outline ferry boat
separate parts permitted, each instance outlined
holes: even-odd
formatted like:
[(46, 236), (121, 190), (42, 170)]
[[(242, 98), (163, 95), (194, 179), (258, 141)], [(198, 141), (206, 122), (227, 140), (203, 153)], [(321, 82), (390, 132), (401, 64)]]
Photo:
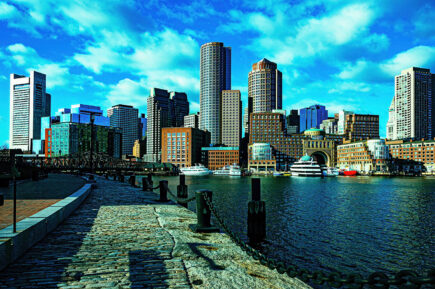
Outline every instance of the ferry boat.
[(355, 176), (357, 175), (357, 171), (355, 170), (347, 170), (343, 171), (343, 174), (346, 176)]
[(180, 168), (180, 172), (185, 175), (190, 176), (201, 176), (208, 175), (212, 172), (207, 168), (205, 167), (201, 164), (195, 164), (194, 166), (188, 167)]
[(318, 163), (311, 158), (310, 156), (306, 155), (305, 154), (299, 161), (295, 162), (291, 168), (291, 172), (292, 176), (314, 177), (322, 177), (322, 172), (320, 167)]
[(213, 171), (213, 174), (216, 175), (222, 175), (237, 176), (241, 176), (242, 174), (241, 170), (239, 166), (235, 164), (229, 166), (228, 165), (218, 170)]
[(326, 169), (322, 171), (324, 176), (329, 177), (335, 177), (339, 175), (339, 170), (336, 168), (329, 167), (327, 168)]

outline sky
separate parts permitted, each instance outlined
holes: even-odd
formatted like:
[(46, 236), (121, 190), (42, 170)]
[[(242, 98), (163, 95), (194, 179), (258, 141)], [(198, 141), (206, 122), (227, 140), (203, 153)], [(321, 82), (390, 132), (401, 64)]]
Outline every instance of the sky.
[(152, 87), (188, 93), (191, 113), (199, 110), (199, 77), (200, 45), (209, 42), (221, 42), (232, 48), (232, 88), (241, 90), (243, 106), (247, 103), (248, 74), (253, 64), (263, 58), (276, 62), (283, 75), (283, 110), (298, 109), (315, 104), (325, 105), (331, 116), (342, 108), (357, 113), (380, 114), (380, 134), (384, 137), (389, 105), (394, 95), (394, 75), (400, 74), (401, 70), (414, 66), (428, 68), (435, 73), (435, 2), (414, 0), (376, 1), (323, 1), (319, 0), (299, 1), (270, 0), (266, 1), (201, 1), (166, 1), (100, 0), (84, 1), (62, 0), (1, 0), (0, 5), (0, 101), (0, 146), (9, 142), (9, 74), (14, 73), (28, 75), (32, 69), (47, 74), (47, 90), (52, 96), (52, 115), (58, 109), (78, 103), (100, 106), (104, 110), (115, 104), (130, 104), (138, 107), (141, 113), (146, 113), (146, 99)]

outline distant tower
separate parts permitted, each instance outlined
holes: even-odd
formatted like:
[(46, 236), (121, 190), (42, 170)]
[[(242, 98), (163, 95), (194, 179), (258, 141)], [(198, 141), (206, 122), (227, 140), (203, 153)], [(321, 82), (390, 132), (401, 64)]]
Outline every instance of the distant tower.
[(306, 108), (300, 109), (300, 132), (304, 132), (306, 130), (313, 128), (318, 128), (319, 130), (321, 122), (324, 120), (328, 119), (328, 112), (325, 107), (326, 106), (318, 105), (313, 105), (311, 106)]
[(33, 139), (41, 139), (41, 117), (49, 116), (51, 107), (51, 96), (46, 91), (46, 75), (32, 70), (29, 77), (15, 74), (10, 74), (10, 130), (9, 139), (10, 143), (9, 147), (12, 149), (20, 149), (27, 152), (32, 150), (31, 144)]
[(282, 73), (277, 68), (277, 64), (264, 58), (262, 60), (252, 65), (252, 69), (249, 73), (248, 93), (248, 97), (252, 99), (252, 112), (256, 113), (261, 112), (270, 112), (275, 109), (282, 109)]
[(435, 75), (430, 73), (429, 69), (413, 67), (402, 71), (400, 75), (395, 76), (395, 95), (389, 110), (391, 112), (389, 121), (387, 125), (387, 131), (392, 130), (389, 136), (393, 139), (406, 139), (410, 138), (421, 139), (432, 139), (435, 135), (435, 114), (434, 116), (435, 106), (434, 93), (435, 87)]
[(122, 155), (126, 154), (131, 155), (133, 151), (134, 142), (138, 139), (138, 110), (132, 106), (128, 105), (119, 104), (112, 107), (108, 109), (107, 114), (110, 119), (110, 125), (113, 127), (122, 128)]
[(241, 139), (242, 133), (242, 108), (241, 95), (239, 90), (223, 90), (222, 93), (222, 123), (221, 130), (222, 134), (221, 139), (223, 144), (228, 146), (235, 147), (239, 147)]
[(200, 128), (209, 131), (211, 134), (211, 143), (216, 144), (221, 143), (221, 99), (223, 90), (231, 90), (231, 47), (224, 47), (224, 44), (220, 42), (211, 42), (201, 45), (200, 70)]

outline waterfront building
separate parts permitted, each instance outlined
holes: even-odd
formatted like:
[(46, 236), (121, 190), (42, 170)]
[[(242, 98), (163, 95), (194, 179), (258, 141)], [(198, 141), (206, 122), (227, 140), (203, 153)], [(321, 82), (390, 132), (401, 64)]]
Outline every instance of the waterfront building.
[(94, 142), (93, 152), (97, 154), (104, 154), (116, 158), (120, 158), (122, 151), (122, 130), (119, 128), (115, 128), (107, 126), (92, 125), (88, 123), (70, 122), (60, 122), (51, 124), (51, 128), (45, 130), (46, 145), (45, 150), (45, 157), (71, 156), (71, 155), (80, 157), (84, 154), (90, 152), (91, 148), (91, 136), (92, 128), (93, 126)]
[(186, 93), (168, 92), (167, 90), (156, 88), (151, 88), (149, 97), (147, 99), (147, 153), (145, 156), (145, 161), (152, 162), (160, 162), (161, 158), (162, 139), (161, 130), (166, 127), (182, 127), (184, 123), (184, 118), (189, 112), (189, 104)]
[(138, 119), (138, 139), (141, 140), (145, 139), (146, 138), (147, 124), (147, 117), (146, 119), (145, 114), (142, 113)]
[(351, 114), (346, 115), (345, 130), (344, 136), (347, 141), (350, 142), (358, 140), (375, 139), (379, 138), (379, 115)]
[(221, 138), (222, 144), (227, 145), (225, 146), (239, 147), (242, 135), (242, 108), (241, 95), (239, 90), (222, 90), (222, 113), (221, 122), (222, 120), (221, 131), (222, 135)]
[(25, 152), (30, 152), (32, 149), (32, 140), (41, 140), (41, 117), (50, 116), (51, 104), (51, 96), (46, 91), (46, 75), (32, 70), (29, 77), (16, 74), (10, 74), (10, 108), (9, 139), (9, 145), (10, 149), (20, 149)]
[(311, 157), (320, 165), (324, 165), (328, 167), (335, 167), (336, 163), (336, 143), (340, 143), (339, 140), (332, 137), (326, 137), (327, 135), (324, 130), (320, 129), (313, 128), (311, 129), (305, 130), (304, 135), (306, 138), (302, 140), (303, 150), (303, 155), (307, 155)]
[(388, 146), (391, 157), (395, 160), (409, 160), (423, 164), (428, 172), (435, 172), (435, 139), (430, 140), (423, 140), (415, 141), (411, 140), (407, 141), (401, 140), (395, 140), (387, 141), (386, 143)]
[(388, 147), (383, 139), (372, 139), (370, 140), (365, 140), (339, 145), (337, 147), (337, 166), (341, 169), (357, 170), (360, 173), (367, 173), (375, 171), (382, 172), (387, 172), (389, 169), (389, 159), (390, 159)]
[(201, 147), (201, 163), (205, 165), (208, 169), (212, 170), (216, 170), (228, 165), (236, 164), (239, 165), (240, 163), (240, 156), (239, 147)]
[(210, 145), (210, 134), (209, 132), (194, 128), (176, 127), (171, 127), (167, 128), (162, 128), (162, 145), (161, 149), (162, 153), (161, 158), (162, 163), (170, 163), (178, 167), (189, 167), (201, 161), (201, 147), (208, 146)]
[(320, 128), (320, 124), (321, 124), (323, 120), (328, 119), (328, 112), (325, 107), (326, 106), (318, 105), (313, 105), (311, 106), (306, 108), (300, 109), (300, 131), (301, 133), (308, 129), (313, 128)]
[(266, 143), (256, 143), (249, 145), (248, 150), (249, 157), (248, 164), (248, 170), (256, 172), (261, 172), (276, 171), (276, 161), (274, 157), (272, 152), (273, 150), (270, 144)]
[(291, 110), (289, 115), (287, 117), (287, 133), (290, 134), (298, 134), (300, 130), (300, 117), (298, 111), (299, 110)]
[(322, 121), (322, 122), (320, 125), (320, 129), (324, 130), (326, 134), (337, 134), (337, 126), (338, 122), (336, 118), (329, 118), (327, 119)]
[(343, 110), (339, 111), (338, 115), (337, 130), (337, 134), (343, 135), (345, 134), (346, 122), (346, 116), (351, 114), (355, 114), (351, 111), (350, 111)]
[(256, 113), (259, 112), (270, 112), (275, 109), (282, 109), (282, 73), (277, 68), (277, 64), (264, 58), (262, 60), (252, 65), (252, 69), (249, 73), (248, 80), (248, 98), (251, 98), (252, 102), (252, 112)]
[(432, 139), (435, 135), (435, 83), (435, 75), (431, 73), (429, 69), (412, 67), (402, 71), (400, 75), (395, 76), (395, 93), (389, 111), (389, 120), (387, 124), (387, 130), (388, 138), (395, 140), (398, 139)]
[(107, 114), (110, 120), (110, 125), (113, 127), (122, 128), (122, 155), (126, 154), (131, 155), (134, 143), (138, 138), (138, 126), (137, 122), (138, 116), (138, 109), (129, 105), (119, 104), (113, 106), (107, 110)]
[(199, 129), (199, 124), (200, 114), (199, 112), (197, 113), (191, 114), (184, 116), (184, 127), (190, 127), (194, 128)]
[(211, 134), (211, 144), (217, 144), (221, 143), (221, 129), (222, 103), (221, 99), (223, 90), (231, 90), (231, 47), (224, 47), (224, 44), (220, 42), (209, 42), (201, 46), (200, 55), (200, 118), (200, 128), (209, 131)]
[(146, 137), (145, 137), (142, 139), (135, 140), (135, 142), (133, 148), (133, 156), (137, 158), (142, 158), (146, 153)]

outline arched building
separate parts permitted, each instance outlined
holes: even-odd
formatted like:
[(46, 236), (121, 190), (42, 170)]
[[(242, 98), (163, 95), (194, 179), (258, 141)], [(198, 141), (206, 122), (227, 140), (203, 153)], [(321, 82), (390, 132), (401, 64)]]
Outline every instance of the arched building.
[(303, 140), (303, 151), (304, 155), (308, 155), (312, 157), (321, 165), (325, 165), (329, 167), (336, 166), (336, 141), (329, 139), (325, 139), (325, 134), (324, 130), (312, 128), (304, 132), (304, 135), (308, 137), (307, 139)]

